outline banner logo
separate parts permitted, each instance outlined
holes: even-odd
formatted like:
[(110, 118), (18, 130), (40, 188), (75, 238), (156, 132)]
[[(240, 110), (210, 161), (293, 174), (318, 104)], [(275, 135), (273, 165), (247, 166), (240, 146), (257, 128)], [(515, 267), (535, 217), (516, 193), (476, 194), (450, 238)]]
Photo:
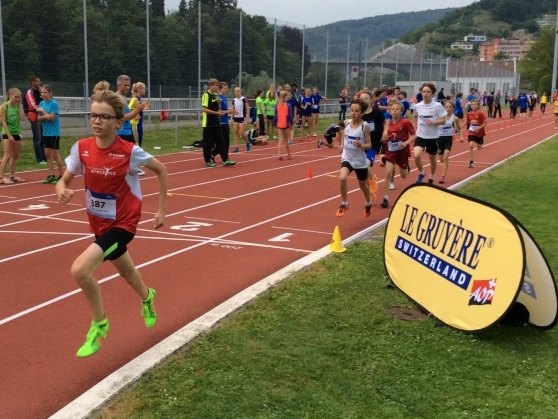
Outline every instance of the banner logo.
[(473, 283), (469, 300), (469, 305), (491, 305), (495, 293), (496, 283), (496, 278), (488, 280), (474, 280)]

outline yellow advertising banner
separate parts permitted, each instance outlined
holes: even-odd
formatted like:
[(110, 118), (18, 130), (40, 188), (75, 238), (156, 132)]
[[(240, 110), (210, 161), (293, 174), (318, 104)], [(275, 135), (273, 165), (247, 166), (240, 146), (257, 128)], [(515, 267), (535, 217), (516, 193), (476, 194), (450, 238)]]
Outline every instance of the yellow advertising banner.
[(548, 329), (555, 325), (558, 316), (557, 291), (553, 276), (536, 242), (512, 216), (495, 206), (434, 186), (422, 184), (415, 184), (408, 187), (400, 196), (394, 205), (386, 228), (384, 247), (384, 261), (387, 273), (397, 287), (442, 322), (457, 329), (470, 332), (479, 332), (497, 324), (516, 302), (523, 304), (529, 310), (529, 323), (540, 328)]

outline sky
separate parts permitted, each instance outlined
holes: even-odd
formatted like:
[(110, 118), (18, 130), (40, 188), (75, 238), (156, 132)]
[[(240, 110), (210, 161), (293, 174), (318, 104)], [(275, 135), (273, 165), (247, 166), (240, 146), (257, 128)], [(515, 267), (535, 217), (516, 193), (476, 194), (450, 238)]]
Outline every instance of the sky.
[[(274, 18), (291, 23), (303, 24), (307, 27), (314, 27), (345, 20), (360, 19), (373, 16), (423, 10), (465, 6), (475, 2), (471, 0), (430, 0), (422, 2), (415, 0), (399, 0), (392, 2), (382, 2), (376, 0), (247, 0), (237, 0), (238, 6), (250, 15), (260, 15), (270, 18)], [(170, 10), (177, 10), (180, 0), (165, 0), (165, 9)]]

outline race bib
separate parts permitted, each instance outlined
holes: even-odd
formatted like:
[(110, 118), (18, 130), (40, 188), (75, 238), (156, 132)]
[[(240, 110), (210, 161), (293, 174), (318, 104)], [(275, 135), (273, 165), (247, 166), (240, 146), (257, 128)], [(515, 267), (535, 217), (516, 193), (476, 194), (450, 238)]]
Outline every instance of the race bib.
[(369, 121), (367, 122), (369, 127), (370, 131), (371, 132), (375, 131), (375, 125), (374, 121)]
[(419, 125), (425, 126), (427, 125), (426, 120), (424, 117), (420, 117), (419, 121)]
[(312, 108), (314, 109), (318, 109), (318, 105), (313, 105)]
[(477, 132), (476, 131), (479, 127), (479, 125), (475, 124), (471, 124), (469, 128), (469, 131), (473, 132)]
[(100, 194), (87, 189), (86, 190), (86, 203), (87, 211), (93, 215), (104, 218), (112, 219), (116, 219), (116, 195), (112, 194)]
[(388, 151), (391, 152), (401, 151), (403, 149), (399, 146), (401, 145), (403, 141), (398, 139), (399, 140), (389, 141), (388, 144)]
[(360, 137), (348, 136), (346, 134), (345, 139), (345, 145), (344, 147), (348, 149), (352, 149), (355, 150), (359, 148), (354, 145), (358, 140), (360, 143), (361, 138)]

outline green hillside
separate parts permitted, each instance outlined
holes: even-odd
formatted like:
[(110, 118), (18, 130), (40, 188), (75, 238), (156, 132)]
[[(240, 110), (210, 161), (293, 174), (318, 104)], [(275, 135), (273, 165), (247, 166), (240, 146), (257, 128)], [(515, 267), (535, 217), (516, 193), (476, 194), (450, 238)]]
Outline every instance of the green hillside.
[(409, 29), (413, 30), (421, 27), (426, 23), (437, 22), (450, 12), (455, 11), (455, 8), (445, 8), (447, 9), (430, 10), (369, 17), (357, 20), (347, 20), (313, 28), (306, 29), (305, 34), (309, 53), (313, 60), (325, 61), (326, 39), (326, 33), (329, 29), (329, 59), (347, 59), (347, 35), (351, 34), (351, 59), (358, 59), (360, 40), (362, 49), (362, 58), (365, 54), (365, 40), (368, 36), (369, 56), (378, 51), (382, 41), (388, 41), (397, 39), (404, 35)]
[(428, 24), (417, 29), (410, 31), (400, 38), (400, 42), (412, 44), (423, 42), (426, 50), (447, 55), (459, 57), (466, 53), (461, 50), (451, 50), (449, 44), (471, 33), (479, 35), (485, 35), (489, 38), (506, 37), (510, 36), (513, 30), (523, 29), (531, 33), (539, 33), (540, 27), (534, 20), (546, 14), (556, 14), (556, 0), (539, 0), (535, 1), (515, 0), (481, 0), (469, 5), (449, 12), (437, 22)]

